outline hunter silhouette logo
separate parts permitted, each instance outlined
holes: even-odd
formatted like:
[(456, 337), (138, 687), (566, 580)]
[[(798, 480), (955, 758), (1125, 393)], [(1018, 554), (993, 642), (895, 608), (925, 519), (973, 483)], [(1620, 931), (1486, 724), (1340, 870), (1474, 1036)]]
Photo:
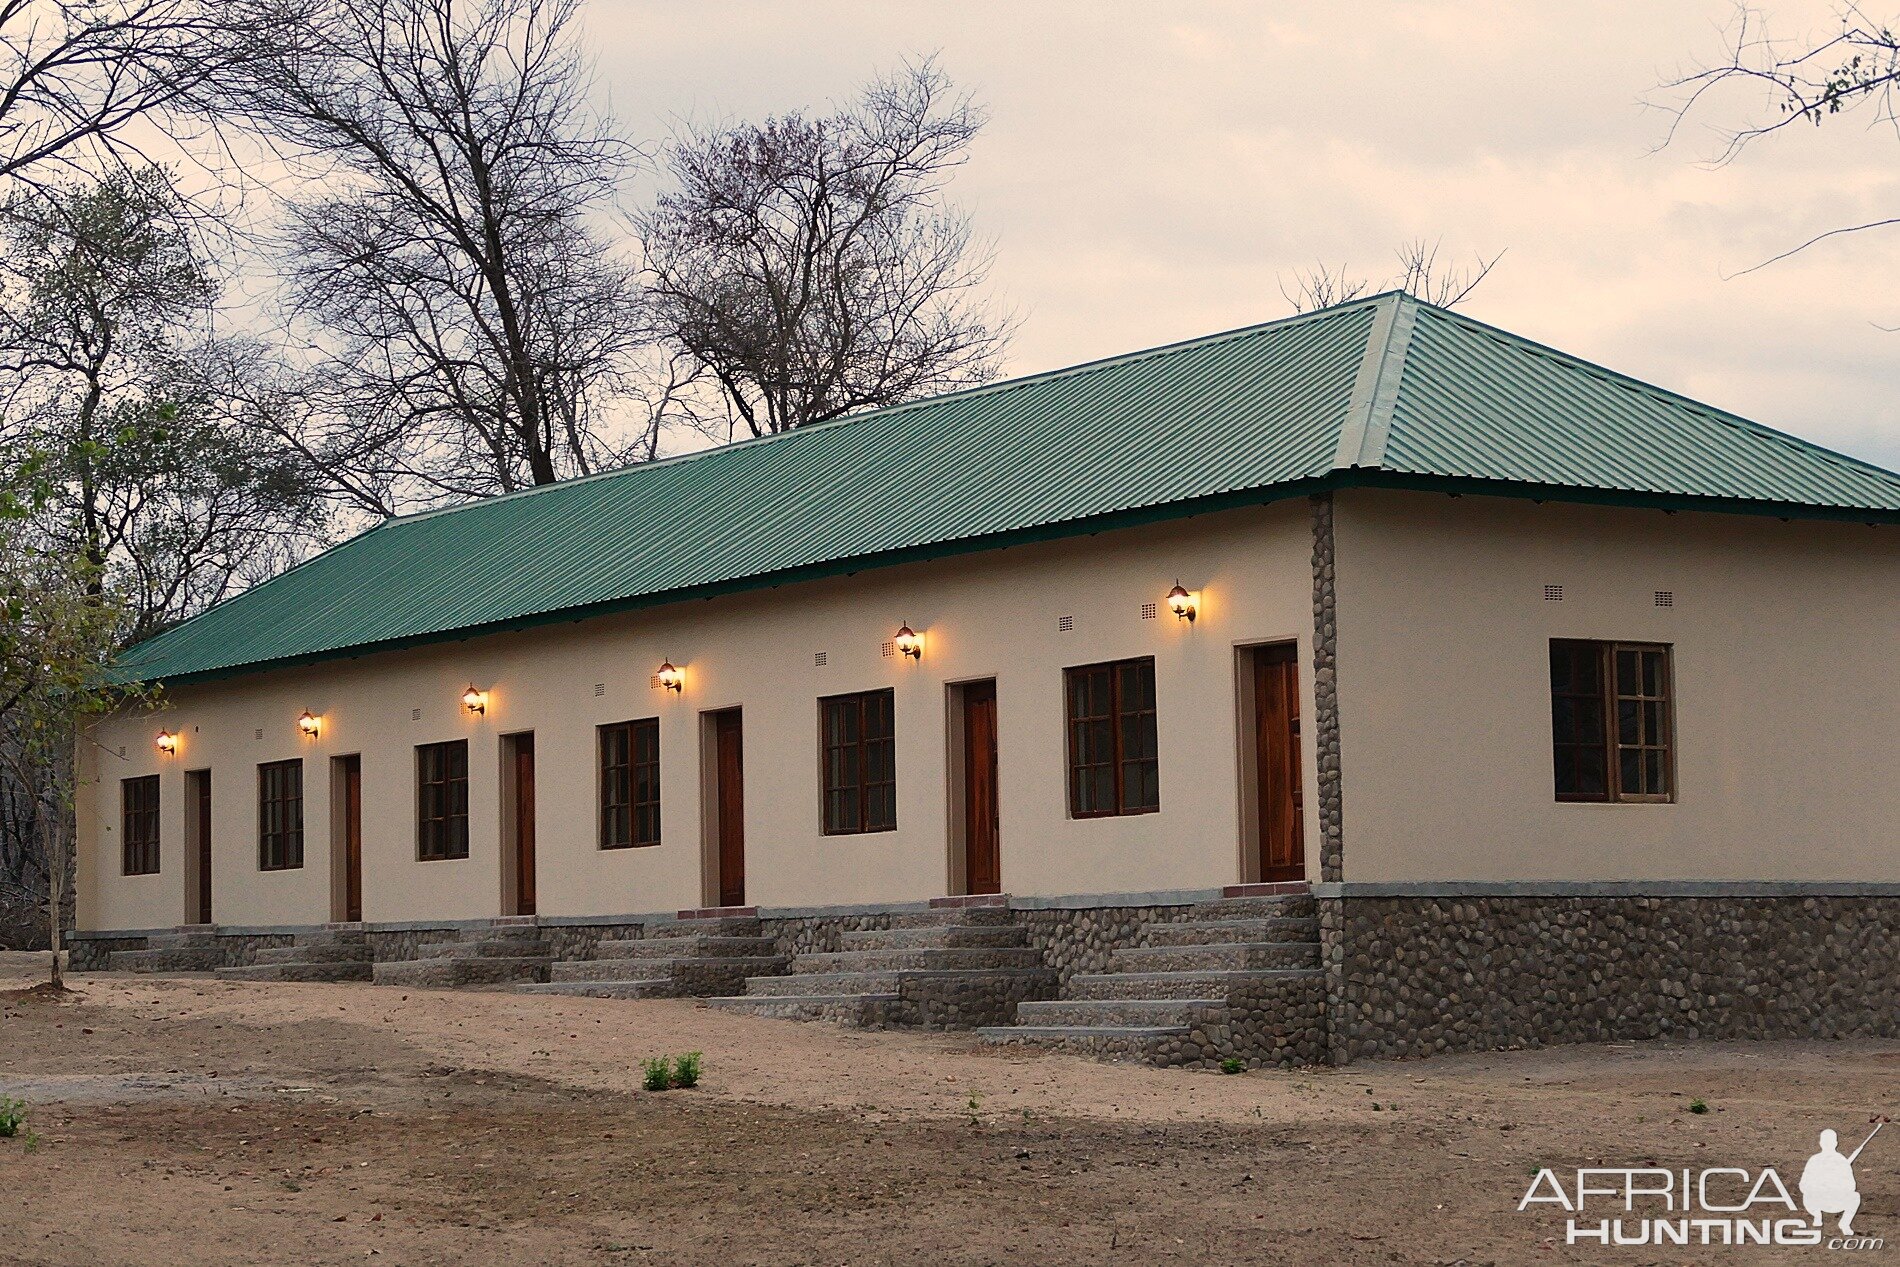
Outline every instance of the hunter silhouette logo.
[(1851, 1154), (1843, 1157), (1838, 1150), (1838, 1135), (1833, 1129), (1822, 1130), (1819, 1137), (1820, 1150), (1809, 1159), (1799, 1181), (1802, 1206), (1818, 1227), (1826, 1214), (1839, 1214), (1839, 1230), (1845, 1237), (1854, 1235), (1852, 1220), (1860, 1204), (1853, 1164), (1889, 1118), (1882, 1116), (1872, 1118), (1874, 1129)]
[[(1854, 1165), (1890, 1118), (1878, 1114), (1869, 1119), (1873, 1129), (1850, 1154), (1840, 1152), (1838, 1133), (1830, 1128), (1819, 1133), (1819, 1150), (1807, 1159), (1796, 1186), (1799, 1202), (1776, 1169), (1717, 1166), (1689, 1169), (1594, 1167), (1576, 1169), (1568, 1182), (1551, 1169), (1540, 1169), (1517, 1206), (1520, 1213), (1547, 1204), (1566, 1213), (1566, 1243), (1626, 1246), (1703, 1245), (1767, 1245), (1824, 1247), (1835, 1250), (1883, 1249), (1882, 1238), (1856, 1233), (1852, 1222), (1862, 1206)], [(1830, 1215), (1836, 1217), (1839, 1235), (1829, 1236), (1823, 1225)]]

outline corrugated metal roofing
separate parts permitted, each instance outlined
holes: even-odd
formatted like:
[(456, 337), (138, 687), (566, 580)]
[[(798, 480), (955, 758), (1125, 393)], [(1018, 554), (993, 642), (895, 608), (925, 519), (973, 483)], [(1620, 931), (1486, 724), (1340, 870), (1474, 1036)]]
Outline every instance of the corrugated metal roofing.
[(1516, 485), (1672, 497), (1732, 510), (1741, 502), (1900, 522), (1900, 478), (1405, 297), (1388, 294), (1291, 319), (861, 415), (799, 431), (385, 523), (127, 652), (121, 667), (126, 676), (179, 682), (652, 603), (1250, 501), (1334, 485), (1427, 477), (1489, 488)]

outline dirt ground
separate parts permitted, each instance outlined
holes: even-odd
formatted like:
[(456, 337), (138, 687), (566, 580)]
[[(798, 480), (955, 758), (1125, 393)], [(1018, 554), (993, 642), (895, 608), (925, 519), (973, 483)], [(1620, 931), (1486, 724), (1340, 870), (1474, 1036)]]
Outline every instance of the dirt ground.
[[(1562, 1218), (1515, 1208), (1539, 1166), (1773, 1166), (1792, 1183), (1824, 1125), (1856, 1143), (1870, 1114), (1896, 1109), (1900, 1043), (1626, 1044), (1236, 1076), (1190, 1074), (983, 1048), (966, 1036), (868, 1033), (719, 1014), (685, 1001), (612, 1001), (384, 988), (89, 976), (64, 1000), (21, 990), (37, 966), (0, 954), (0, 1095), (27, 1101), (27, 1135), (0, 1140), (0, 1264), (402, 1264), (895, 1263), (1435, 1263), (1795, 1261), (1821, 1250), (1617, 1249), (1562, 1244)], [(1900, 1138), (1861, 1160), (1859, 1229), (1900, 1250)], [(701, 1050), (705, 1078), (695, 1090), (639, 1091), (641, 1056)]]

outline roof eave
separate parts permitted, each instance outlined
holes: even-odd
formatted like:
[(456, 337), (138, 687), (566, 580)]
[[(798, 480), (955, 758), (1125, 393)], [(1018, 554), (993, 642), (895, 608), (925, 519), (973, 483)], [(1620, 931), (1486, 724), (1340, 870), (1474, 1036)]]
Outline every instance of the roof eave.
[(1369, 467), (1350, 467), (1317, 477), (988, 535), (857, 556), (704, 585), (533, 613), (505, 620), (262, 661), (149, 679), (130, 674), (122, 681), (155, 683), (172, 687), (199, 684), (494, 635), (853, 574), (857, 572), (1052, 541), (1260, 505), (1331, 491), (1361, 488), (1429, 492), (1647, 509), (1900, 526), (1900, 508), (1862, 508), (1801, 505), (1762, 500), (1694, 496), (1401, 472)]

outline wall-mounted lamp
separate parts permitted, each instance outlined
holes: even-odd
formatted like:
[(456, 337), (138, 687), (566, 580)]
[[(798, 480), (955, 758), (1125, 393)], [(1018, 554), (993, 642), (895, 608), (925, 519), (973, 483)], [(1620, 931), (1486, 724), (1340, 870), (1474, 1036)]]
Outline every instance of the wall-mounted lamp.
[(907, 657), (920, 660), (923, 650), (923, 635), (915, 631), (906, 623), (900, 627), (893, 638), (893, 645), (898, 652)]
[(472, 715), (484, 715), (486, 710), (487, 693), (472, 684), (464, 692), (462, 698), (462, 705), (467, 712)]
[(167, 730), (161, 729), (155, 738), (155, 746), (160, 753), (167, 756), (175, 754), (179, 744), (179, 736)]
[(319, 736), (321, 729), (321, 719), (306, 709), (297, 720), (298, 729), (306, 737), (314, 740)]
[(1196, 596), (1184, 588), (1178, 581), (1166, 596), (1167, 606), (1177, 617), (1190, 623), (1194, 622), (1197, 616), (1198, 602)]
[(656, 672), (655, 676), (661, 688), (674, 693), (680, 693), (683, 689), (684, 669), (674, 666), (669, 660), (663, 662)]

